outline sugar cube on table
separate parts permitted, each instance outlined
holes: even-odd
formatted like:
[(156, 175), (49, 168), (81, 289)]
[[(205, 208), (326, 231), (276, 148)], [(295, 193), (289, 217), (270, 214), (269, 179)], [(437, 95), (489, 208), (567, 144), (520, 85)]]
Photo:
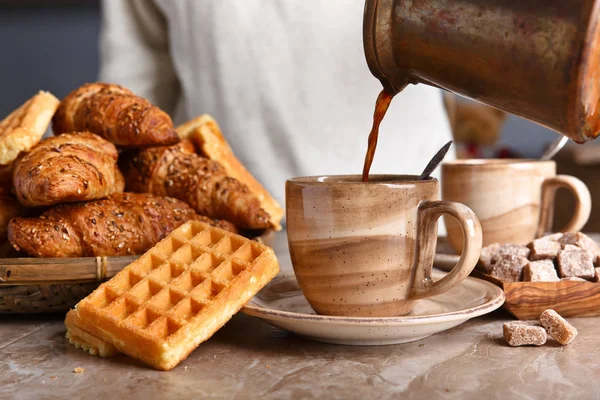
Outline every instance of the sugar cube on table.
[(504, 255), (495, 263), (491, 271), (491, 275), (501, 280), (508, 281), (517, 282), (522, 280), (523, 270), (524, 268), (529, 262), (527, 258), (516, 255)]
[(530, 250), (530, 254), (529, 259), (533, 261), (543, 260), (550, 259), (555, 259), (558, 255), (561, 249), (561, 244), (555, 241), (550, 240), (542, 238), (541, 239), (537, 239), (530, 243), (529, 243), (528, 247)]
[(538, 261), (530, 261), (523, 269), (523, 281), (538, 282), (555, 282), (560, 280), (555, 269), (554, 264), (551, 260), (542, 260)]
[(558, 271), (560, 277), (577, 277), (589, 279), (593, 279), (595, 276), (595, 272), (591, 253), (576, 246), (567, 244), (559, 253), (558, 257), (557, 257)]
[(584, 234), (580, 232), (570, 232), (565, 234), (559, 239), (559, 243), (565, 247), (568, 245), (572, 245), (576, 246), (585, 251), (589, 252), (592, 258), (592, 262), (597, 265), (598, 263), (598, 259), (600, 256), (600, 248), (593, 239)]
[(551, 309), (543, 311), (539, 319), (540, 323), (549, 335), (561, 344), (564, 345), (568, 344), (576, 337), (578, 333), (577, 329), (570, 324), (554, 310)]
[(595, 282), (600, 282), (600, 267), (596, 267), (595, 270), (595, 276), (593, 280)]
[(513, 322), (508, 322), (503, 325), (503, 334), (504, 338), (509, 345), (515, 347), (515, 346), (530, 345), (540, 346), (546, 343), (547, 338), (547, 334), (543, 327), (542, 327), (535, 321), (511, 321)]

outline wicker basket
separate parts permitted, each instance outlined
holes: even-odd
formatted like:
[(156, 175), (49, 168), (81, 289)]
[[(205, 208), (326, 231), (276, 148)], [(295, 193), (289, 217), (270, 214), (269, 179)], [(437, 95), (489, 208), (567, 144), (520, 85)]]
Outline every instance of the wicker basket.
[(85, 297), (97, 287), (99, 283), (95, 282), (93, 283), (69, 284), (20, 285), (16, 286), (0, 287), (0, 313), (7, 314), (44, 313), (61, 312), (65, 312), (71, 308), (80, 300)]
[[(122, 256), (118, 257), (53, 258), (0, 258), (0, 314), (16, 314), (65, 312), (72, 308), (75, 304), (88, 295), (104, 281), (111, 278), (122, 269), (140, 256)], [(274, 236), (274, 231), (270, 231), (252, 239), (271, 246)], [(6, 255), (6, 248), (10, 251), (10, 247), (0, 248), (1, 257)]]
[(119, 257), (61, 258), (48, 259), (30, 258), (0, 258), (0, 314), (50, 313), (55, 312), (66, 312), (78, 302), (89, 294), (103, 281), (110, 278), (139, 256), (125, 256)]

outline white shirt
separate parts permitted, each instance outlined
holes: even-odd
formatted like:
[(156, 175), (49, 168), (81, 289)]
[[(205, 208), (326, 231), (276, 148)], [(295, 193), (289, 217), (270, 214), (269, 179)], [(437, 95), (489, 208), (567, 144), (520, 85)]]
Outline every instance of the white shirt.
[[(216, 119), (237, 156), (251, 172), (283, 205), (285, 179), (295, 176), (329, 174), (361, 174), (376, 98), (382, 87), (369, 71), (364, 54), (362, 36), (364, 0), (106, 0), (103, 4), (103, 28), (101, 36), (101, 80), (124, 85), (168, 111), (178, 123), (207, 112)], [(381, 126), (379, 142), (371, 173), (419, 174), (433, 154), (452, 137), (439, 90), (424, 85), (409, 87), (395, 97)]]

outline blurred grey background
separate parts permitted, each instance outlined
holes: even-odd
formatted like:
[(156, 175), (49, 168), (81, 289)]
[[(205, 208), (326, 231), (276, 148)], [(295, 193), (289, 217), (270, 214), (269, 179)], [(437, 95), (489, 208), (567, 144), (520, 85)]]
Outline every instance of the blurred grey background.
[[(0, 49), (2, 56), (0, 63), (0, 116), (6, 115), (39, 90), (48, 90), (60, 98), (83, 83), (96, 80), (98, 70), (98, 53), (97, 42), (100, 26), (100, 6), (98, 0), (0, 0)], [(518, 150), (523, 157), (536, 157), (540, 155), (547, 144), (557, 137), (555, 133), (529, 122), (510, 115), (503, 128), (500, 142)], [(369, 76), (364, 79), (373, 79)]]
[(6, 115), (38, 91), (47, 89), (60, 99), (82, 83), (95, 80), (98, 72), (98, 55), (97, 42), (100, 26), (100, 13), (99, 2), (86, 0), (74, 1), (35, 1), (23, 0), (7, 1), (1, 0), (0, 5), (0, 81), (0, 117)]

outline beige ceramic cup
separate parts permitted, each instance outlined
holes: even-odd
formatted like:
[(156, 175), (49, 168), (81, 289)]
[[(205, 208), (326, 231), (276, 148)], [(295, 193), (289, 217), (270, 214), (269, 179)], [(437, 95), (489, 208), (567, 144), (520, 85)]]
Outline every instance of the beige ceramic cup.
[[(483, 231), (483, 246), (495, 243), (508, 243), (525, 244), (551, 230), (554, 199), (557, 189), (564, 188), (570, 190), (576, 198), (576, 205), (570, 223), (560, 231), (567, 232), (581, 230), (589, 218), (591, 209), (591, 198), (589, 190), (583, 182), (572, 176), (556, 175), (556, 165), (554, 161), (495, 159), (454, 160), (442, 165), (442, 196), (444, 200), (461, 202), (471, 208), (478, 215)], [(461, 227), (450, 219), (445, 219), (449, 240), (455, 250), (460, 251), (462, 244)]]
[[(286, 220), (290, 252), (296, 278), (307, 300), (317, 313), (327, 315), (373, 317), (384, 317), (406, 315), (412, 310), (415, 300), (439, 294), (452, 288), (468, 276), (476, 264), (481, 248), (481, 229), (477, 218), (471, 210), (462, 204), (438, 200), (438, 180), (419, 181), (416, 176), (370, 176), (370, 182), (363, 183), (360, 176), (349, 176), (306, 177), (291, 179), (286, 182)], [(462, 228), (466, 244), (458, 263), (448, 275), (436, 282), (430, 278), (437, 240), (437, 220), (443, 214), (453, 217)]]

